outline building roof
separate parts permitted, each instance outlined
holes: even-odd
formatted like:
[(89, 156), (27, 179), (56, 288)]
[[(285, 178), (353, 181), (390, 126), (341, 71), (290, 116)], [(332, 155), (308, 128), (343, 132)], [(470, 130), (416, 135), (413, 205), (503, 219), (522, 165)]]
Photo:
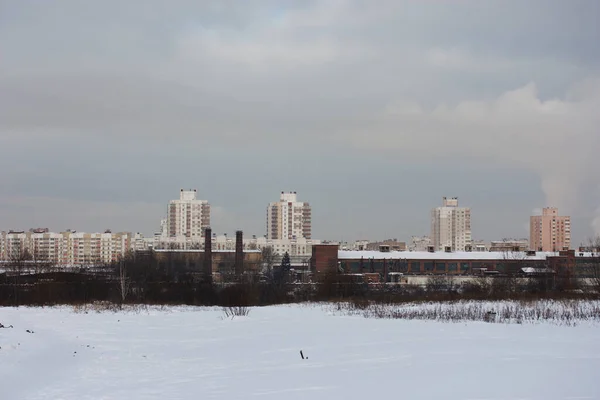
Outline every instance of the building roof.
[(413, 251), (396, 251), (390, 252), (368, 251), (338, 251), (338, 259), (342, 260), (369, 259), (390, 259), (394, 260), (401, 259), (428, 260), (511, 260), (515, 261), (522, 260), (545, 260), (547, 257), (558, 256), (559, 252), (536, 252), (535, 256), (528, 256), (526, 252), (435, 252)]
[[(154, 249), (154, 252), (160, 253), (163, 252), (168, 253), (166, 252), (177, 253), (204, 253), (204, 249)], [(222, 250), (212, 249), (211, 252), (214, 253), (235, 253), (235, 249), (229, 250)], [(261, 253), (261, 250), (256, 250), (244, 249), (243, 252), (246, 253)]]

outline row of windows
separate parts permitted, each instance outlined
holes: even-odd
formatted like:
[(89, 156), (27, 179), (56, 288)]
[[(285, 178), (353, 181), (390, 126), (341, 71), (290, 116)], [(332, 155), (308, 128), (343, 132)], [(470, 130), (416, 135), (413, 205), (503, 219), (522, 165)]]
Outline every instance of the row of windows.
[[(392, 261), (387, 261), (387, 267), (388, 271), (407, 272), (419, 273), (424, 272), (432, 272), (467, 273), (477, 269), (489, 267), (490, 265), (480, 262), (444, 262), (422, 261), (412, 261), (408, 262)], [(363, 260), (362, 265), (362, 272), (367, 272), (371, 270), (375, 272), (382, 272), (384, 268), (384, 263), (380, 260), (375, 261)], [(361, 261), (342, 261), (342, 266), (352, 272), (361, 272)]]

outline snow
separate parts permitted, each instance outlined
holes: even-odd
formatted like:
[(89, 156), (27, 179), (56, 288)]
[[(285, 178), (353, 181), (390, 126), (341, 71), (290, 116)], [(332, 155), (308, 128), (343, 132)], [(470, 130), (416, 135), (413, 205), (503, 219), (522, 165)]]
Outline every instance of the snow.
[[(340, 250), (338, 253), (338, 259), (342, 260), (346, 259), (351, 260), (357, 260), (363, 258), (366, 260), (371, 259), (381, 260), (386, 259), (427, 260), (473, 260), (477, 261), (482, 260), (512, 260), (516, 261), (523, 260), (534, 260), (541, 261), (545, 260), (549, 257), (556, 257), (561, 254), (558, 252), (538, 252), (534, 255), (527, 255), (527, 252), (468, 252), (464, 251), (452, 252), (444, 252), (438, 251), (434, 252), (420, 251), (398, 251), (384, 252), (369, 250), (362, 251), (356, 250)], [(585, 257), (594, 257), (595, 254), (588, 252), (575, 252), (576, 258)]]
[(549, 274), (555, 273), (555, 271), (549, 268), (539, 268), (529, 267), (525, 267), (520, 270), (524, 273), (530, 274), (539, 273), (551, 273)]
[[(178, 307), (134, 312), (75, 313), (71, 308), (0, 308), (0, 322), (15, 328), (0, 330), (0, 399), (307, 399), (316, 400), (380, 398), (425, 399), (600, 399), (600, 383), (597, 378), (600, 367), (600, 328), (590, 322), (571, 327), (543, 323), (531, 324), (446, 323), (426, 321), (364, 318), (360, 316), (342, 316), (329, 312), (332, 306), (294, 306), (252, 308), (248, 317), (225, 319), (220, 309)], [(300, 349), (308, 359), (301, 360)]]

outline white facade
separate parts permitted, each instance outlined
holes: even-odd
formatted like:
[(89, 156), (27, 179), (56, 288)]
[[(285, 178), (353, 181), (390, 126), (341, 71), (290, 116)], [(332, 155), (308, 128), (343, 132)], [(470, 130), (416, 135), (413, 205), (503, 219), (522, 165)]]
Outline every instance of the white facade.
[(308, 202), (298, 202), (296, 192), (281, 192), (280, 201), (270, 203), (267, 209), (267, 239), (271, 240), (284, 239), (292, 240), (295, 239), (311, 239), (312, 229), (312, 213), (311, 208)]
[(283, 255), (287, 253), (291, 256), (312, 256), (312, 246), (316, 244), (321, 244), (320, 240), (306, 239), (303, 238), (294, 240), (284, 239), (272, 239), (260, 238), (255, 241), (249, 240), (249, 246), (255, 246), (261, 250), (267, 247), (271, 247), (276, 255)]
[[(244, 250), (261, 250), (268, 247), (272, 248), (274, 253), (281, 256), (287, 252), (290, 256), (310, 256), (312, 253), (312, 246), (315, 244), (320, 244), (321, 241), (301, 238), (295, 240), (281, 239), (268, 239), (264, 237), (243, 238), (243, 246)], [(183, 237), (175, 238), (163, 238), (155, 237), (152, 247), (156, 249), (174, 249), (189, 250), (204, 249), (204, 241), (196, 238), (187, 238)], [(212, 250), (224, 250), (235, 251), (235, 235), (214, 235), (212, 239)]]
[(449, 198), (443, 197), (443, 207), (434, 208), (431, 213), (431, 236), (432, 244), (436, 251), (443, 251), (448, 247), (453, 251), (464, 251), (472, 245), (471, 230), (471, 217), (470, 208), (464, 207), (458, 207), (458, 198)]
[(341, 247), (341, 250), (345, 250), (362, 251), (367, 250), (367, 247), (370, 242), (369, 240), (357, 240), (351, 245), (353, 246), (347, 246)]
[(204, 233), (204, 229), (210, 226), (210, 206), (207, 200), (198, 200), (196, 197), (197, 193), (196, 189), (187, 191), (180, 189), (180, 200), (172, 200), (169, 202), (166, 226), (166, 236), (171, 237), (189, 237), (187, 238), (203, 237)]
[(168, 219), (166, 218), (162, 219), (161, 218), (160, 226), (160, 230), (158, 234), (161, 237), (168, 237)]
[(22, 257), (35, 261), (49, 262), (58, 265), (94, 265), (104, 263), (110, 263), (116, 261), (127, 253), (133, 247), (132, 234), (123, 232), (114, 234), (109, 231), (103, 233), (65, 232), (58, 233), (54, 232), (17, 232), (11, 231), (7, 233), (3, 231), (0, 235), (0, 260), (7, 261)]
[(430, 237), (428, 236), (416, 237), (418, 236), (413, 236), (412, 235), (411, 240), (409, 247), (409, 251), (428, 251), (428, 247), (432, 245), (432, 241)]

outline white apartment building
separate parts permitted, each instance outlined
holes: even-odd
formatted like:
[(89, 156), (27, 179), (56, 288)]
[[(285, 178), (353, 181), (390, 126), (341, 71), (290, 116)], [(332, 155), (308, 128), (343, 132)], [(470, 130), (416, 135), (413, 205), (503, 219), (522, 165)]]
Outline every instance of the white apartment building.
[(210, 206), (207, 200), (197, 200), (197, 189), (187, 190), (180, 189), (180, 200), (173, 200), (169, 201), (166, 225), (167, 237), (174, 237), (201, 238), (204, 234), (204, 229), (210, 226)]
[(168, 237), (168, 222), (167, 218), (163, 218), (165, 219), (161, 219), (160, 224), (160, 230), (159, 232), (154, 235), (157, 235), (163, 237)]
[[(290, 256), (308, 256), (312, 255), (312, 245), (322, 243), (318, 240), (306, 239), (268, 239), (264, 237), (243, 238), (243, 246), (244, 250), (261, 250), (270, 246), (276, 255), (282, 255), (287, 252)], [(189, 250), (204, 249), (204, 241), (192, 238), (165, 238), (155, 237), (151, 247), (157, 249), (170, 249)], [(235, 235), (218, 235), (214, 234), (212, 240), (212, 249), (215, 251), (235, 251)]]
[(470, 208), (458, 206), (458, 198), (449, 198), (443, 197), (443, 203), (442, 207), (434, 208), (431, 213), (431, 236), (432, 244), (436, 251), (444, 251), (448, 248), (452, 251), (464, 251), (471, 247), (472, 243), (471, 230), (471, 215)]
[(423, 252), (428, 251), (429, 247), (432, 245), (432, 241), (430, 237), (428, 236), (413, 236), (412, 235), (411, 240), (409, 247), (409, 251), (416, 251)]
[(89, 233), (68, 231), (59, 233), (35, 230), (30, 232), (18, 231), (1, 232), (0, 237), (0, 260), (8, 261), (25, 256), (30, 259), (36, 261), (50, 262), (57, 265), (92, 265), (115, 262), (132, 248), (132, 235), (128, 233), (112, 233), (108, 231), (101, 233)]
[(267, 239), (271, 240), (286, 239), (290, 240), (295, 239), (311, 239), (312, 224), (311, 217), (311, 208), (308, 202), (298, 202), (296, 192), (281, 192), (280, 201), (270, 203), (267, 208)]

